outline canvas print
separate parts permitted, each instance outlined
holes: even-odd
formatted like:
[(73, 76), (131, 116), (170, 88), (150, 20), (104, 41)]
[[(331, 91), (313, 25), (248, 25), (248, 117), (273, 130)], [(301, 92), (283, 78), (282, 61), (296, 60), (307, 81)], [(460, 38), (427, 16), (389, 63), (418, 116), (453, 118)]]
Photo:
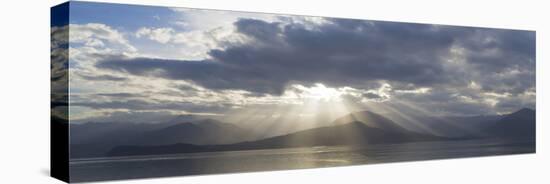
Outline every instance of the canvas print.
[(76, 182), (297, 169), (455, 158), (534, 153), (536, 140), (535, 31), (395, 22), (277, 14), (84, 2), (75, 1), (52, 8), (52, 66), (52, 173), (65, 173), (65, 181)]

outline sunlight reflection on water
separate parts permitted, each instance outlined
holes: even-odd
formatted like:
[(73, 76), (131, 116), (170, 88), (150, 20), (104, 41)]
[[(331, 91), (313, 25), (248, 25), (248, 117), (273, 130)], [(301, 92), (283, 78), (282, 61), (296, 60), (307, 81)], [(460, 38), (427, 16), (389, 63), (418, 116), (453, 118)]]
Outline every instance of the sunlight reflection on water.
[(464, 141), (429, 142), (368, 146), (370, 147), (357, 148), (342, 146), (329, 146), (305, 148), (294, 148), (219, 152), (203, 153), (193, 153), (169, 155), (140, 156), (81, 159), (70, 160), (70, 168), (73, 181), (90, 181), (137, 178), (207, 174), (235, 172), (265, 171), (270, 170), (297, 169), (379, 163), (450, 158), (498, 155), (509, 154), (531, 153), (535, 151), (535, 145), (533, 141), (515, 142), (496, 140), (471, 140)]

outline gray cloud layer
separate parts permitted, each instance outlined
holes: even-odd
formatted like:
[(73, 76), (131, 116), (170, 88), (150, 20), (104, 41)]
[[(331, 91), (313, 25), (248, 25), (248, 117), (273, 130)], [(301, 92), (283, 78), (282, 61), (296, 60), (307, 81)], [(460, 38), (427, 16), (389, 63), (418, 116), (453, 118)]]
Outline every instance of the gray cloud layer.
[[(280, 95), (288, 84), (295, 83), (309, 85), (319, 82), (332, 87), (340, 87), (349, 86), (367, 90), (373, 82), (384, 81), (391, 83), (394, 89), (404, 89), (422, 87), (433, 87), (437, 93), (422, 97), (424, 102), (437, 101), (455, 106), (456, 111), (471, 111), (468, 107), (476, 109), (478, 105), (468, 106), (457, 102), (456, 93), (478, 99), (481, 92), (508, 93), (513, 98), (529, 90), (534, 91), (535, 83), (535, 32), (524, 31), (447, 26), (340, 19), (328, 19), (329, 23), (316, 26), (312, 29), (298, 23), (272, 23), (251, 19), (239, 19), (234, 25), (238, 33), (252, 39), (248, 43), (231, 45), (222, 50), (212, 50), (208, 53), (211, 59), (200, 61), (188, 61), (147, 58), (124, 58), (118, 57), (108, 58), (98, 63), (97, 67), (136, 75), (158, 77), (175, 80), (187, 80), (209, 89), (217, 90), (230, 89), (239, 89), (261, 94), (269, 94)], [(478, 91), (470, 92), (472, 82), (480, 86)], [(370, 98), (378, 98), (373, 94), (364, 94)], [(498, 106), (509, 106), (505, 101)], [(449, 92), (447, 88), (454, 89)]]
[[(380, 80), (397, 81), (421, 86), (441, 83), (470, 82), (468, 74), (478, 72), (484, 74), (500, 73), (511, 68), (518, 68), (522, 70), (534, 71), (534, 33), (530, 32), (503, 30), (396, 23), (338, 19), (331, 19), (332, 24), (321, 25), (317, 30), (309, 30), (300, 24), (283, 25), (250, 19), (241, 19), (235, 23), (238, 32), (254, 39), (251, 43), (233, 46), (223, 50), (210, 50), (213, 60), (191, 62), (145, 58), (138, 58), (127, 61), (108, 60), (98, 65), (100, 67), (113, 69), (139, 75), (154, 75), (167, 78), (191, 80), (205, 87), (213, 89), (244, 89), (250, 91), (264, 93), (280, 93), (288, 82), (295, 81), (306, 83), (322, 82), (332, 86), (349, 85), (362, 85), (365, 81)], [(453, 44), (460, 45), (466, 49), (466, 59), (472, 70), (462, 74), (467, 78), (455, 76), (461, 74), (451, 68), (445, 68), (445, 60)], [(508, 80), (508, 86), (514, 87), (521, 85)], [(497, 90), (495, 86), (487, 86), (487, 90)], [(529, 80), (519, 80), (532, 85)], [(159, 68), (162, 72), (152, 72)], [(525, 89), (526, 85), (517, 87)]]

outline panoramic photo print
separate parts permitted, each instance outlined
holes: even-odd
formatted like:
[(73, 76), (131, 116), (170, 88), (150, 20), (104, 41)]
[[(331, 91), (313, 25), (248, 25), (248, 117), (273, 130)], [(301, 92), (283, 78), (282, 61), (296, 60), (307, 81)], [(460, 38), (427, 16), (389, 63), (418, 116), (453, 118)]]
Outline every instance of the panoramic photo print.
[(535, 98), (535, 31), (424, 24), (260, 13), (83, 2), (70, 2), (66, 19), (52, 17), (52, 66), (52, 129), (54, 122), (68, 122), (70, 182), (75, 182), (296, 169), (499, 155), (535, 153)]

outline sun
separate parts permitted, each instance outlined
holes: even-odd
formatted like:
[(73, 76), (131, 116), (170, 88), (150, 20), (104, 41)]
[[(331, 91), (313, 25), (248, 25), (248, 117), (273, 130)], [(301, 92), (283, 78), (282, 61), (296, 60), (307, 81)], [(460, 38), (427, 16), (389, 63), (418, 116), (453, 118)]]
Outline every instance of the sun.
[(324, 101), (328, 101), (339, 100), (341, 95), (341, 92), (334, 88), (330, 88), (321, 83), (317, 83), (312, 87), (310, 87), (307, 91), (309, 97), (313, 99)]

